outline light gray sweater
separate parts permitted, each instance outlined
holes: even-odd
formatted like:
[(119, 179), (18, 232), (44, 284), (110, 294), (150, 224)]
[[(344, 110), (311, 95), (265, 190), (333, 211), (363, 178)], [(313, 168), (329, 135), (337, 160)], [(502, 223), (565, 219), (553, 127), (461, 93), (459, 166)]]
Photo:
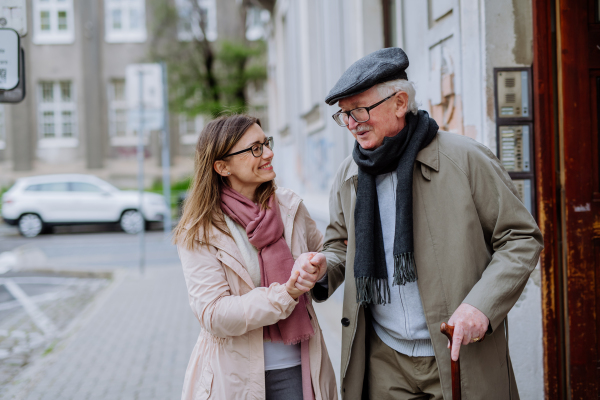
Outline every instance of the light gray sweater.
[(400, 353), (415, 357), (434, 356), (434, 353), (421, 301), (417, 282), (408, 283), (403, 286), (392, 286), (394, 269), (393, 250), (395, 232), (396, 196), (397, 177), (395, 172), (377, 176), (376, 181), (377, 192), (383, 236), (388, 278), (391, 295), (390, 303), (383, 305), (371, 305), (370, 309), (373, 317), (373, 325), (377, 334), (384, 343)]

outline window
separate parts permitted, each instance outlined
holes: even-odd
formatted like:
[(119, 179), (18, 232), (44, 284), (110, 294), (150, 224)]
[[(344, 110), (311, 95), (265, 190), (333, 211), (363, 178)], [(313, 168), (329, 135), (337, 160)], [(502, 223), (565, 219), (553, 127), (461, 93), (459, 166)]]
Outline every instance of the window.
[(64, 44), (73, 43), (75, 38), (74, 29), (73, 6), (73, 0), (33, 0), (33, 21), (34, 25), (33, 34), (33, 42), (36, 44)]
[(261, 9), (257, 7), (250, 7), (247, 9), (246, 22), (246, 38), (251, 41), (257, 40), (262, 38), (266, 38), (266, 33), (265, 28), (270, 18), (270, 14), (268, 10)]
[[(205, 29), (208, 41), (216, 41), (217, 35), (216, 0), (176, 0), (179, 17), (178, 32), (178, 37), (180, 41), (190, 41), (194, 39), (203, 40), (202, 30), (200, 26), (200, 21), (204, 20), (206, 25)], [(194, 7), (193, 1), (197, 1), (198, 8)], [(199, 8), (200, 13), (197, 12)]]
[(39, 83), (39, 136), (38, 147), (76, 147), (78, 143), (77, 139), (76, 109), (73, 86), (72, 82), (68, 81), (47, 81)]
[(5, 119), (5, 111), (4, 107), (1, 103), (0, 106), (0, 150), (5, 148), (6, 146), (6, 138)]
[(105, 40), (110, 43), (139, 42), (145, 42), (147, 35), (146, 31), (145, 12), (145, 0), (105, 0)]
[(128, 108), (125, 89), (125, 79), (115, 79), (110, 82), (108, 89), (109, 109), (109, 129), (110, 141), (113, 146), (133, 146), (137, 144), (137, 139), (136, 132), (128, 128)]
[(71, 182), (70, 185), (71, 191), (80, 192), (97, 193), (102, 192), (104, 191), (97, 186), (89, 183), (83, 182)]
[(54, 192), (64, 192), (68, 191), (68, 186), (69, 186), (67, 182), (55, 182), (51, 183), (48, 183), (31, 185), (26, 188), (25, 191), (33, 191)]
[(197, 116), (179, 115), (179, 132), (180, 142), (183, 144), (195, 144), (198, 138), (199, 133), (201, 132), (204, 126), (204, 118), (201, 116)]

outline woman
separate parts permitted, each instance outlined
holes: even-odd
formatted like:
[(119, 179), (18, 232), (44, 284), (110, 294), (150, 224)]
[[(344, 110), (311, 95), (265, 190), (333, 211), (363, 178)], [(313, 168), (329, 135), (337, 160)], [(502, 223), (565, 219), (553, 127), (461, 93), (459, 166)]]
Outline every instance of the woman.
[(274, 181), (272, 139), (265, 136), (258, 119), (243, 114), (215, 119), (207, 124), (199, 138), (196, 149), (194, 182), (175, 234), (175, 239), (183, 266), (191, 306), (202, 328), (187, 369), (182, 400), (217, 399), (317, 400), (338, 399), (334, 373), (308, 291), (312, 288), (312, 283), (292, 272), (294, 260), (302, 253), (319, 251), (322, 245), (322, 236), (298, 196), (289, 190), (276, 188)]

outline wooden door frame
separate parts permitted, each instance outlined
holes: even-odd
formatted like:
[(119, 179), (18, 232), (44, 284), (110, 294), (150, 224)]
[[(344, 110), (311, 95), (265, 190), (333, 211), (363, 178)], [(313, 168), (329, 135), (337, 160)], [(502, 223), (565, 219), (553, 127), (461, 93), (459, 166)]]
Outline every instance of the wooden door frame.
[(536, 181), (538, 208), (538, 220), (544, 236), (545, 247), (541, 256), (545, 398), (549, 399), (578, 398), (597, 398), (597, 339), (595, 311), (596, 306), (595, 269), (592, 241), (593, 231), (593, 214), (584, 210), (593, 203), (594, 172), (592, 166), (593, 152), (591, 144), (597, 128), (592, 126), (590, 115), (590, 56), (592, 52), (588, 42), (588, 20), (584, 18), (589, 12), (587, 1), (551, 0), (533, 0), (534, 58), (533, 66), (535, 131)]

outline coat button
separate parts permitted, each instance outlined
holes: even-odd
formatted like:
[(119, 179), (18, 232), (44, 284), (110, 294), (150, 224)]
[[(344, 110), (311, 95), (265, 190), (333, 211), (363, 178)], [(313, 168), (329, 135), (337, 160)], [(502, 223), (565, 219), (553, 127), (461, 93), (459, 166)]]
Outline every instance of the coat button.
[(350, 324), (350, 323), (349, 319), (344, 317), (344, 318), (341, 319), (341, 323), (344, 327), (348, 327)]

